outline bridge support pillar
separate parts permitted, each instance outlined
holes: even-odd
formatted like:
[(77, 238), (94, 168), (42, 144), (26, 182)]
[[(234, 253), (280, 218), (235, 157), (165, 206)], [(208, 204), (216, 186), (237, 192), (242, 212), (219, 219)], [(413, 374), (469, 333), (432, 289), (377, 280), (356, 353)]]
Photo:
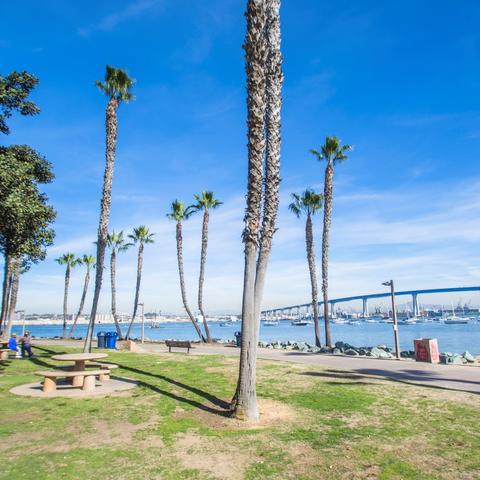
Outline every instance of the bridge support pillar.
[(336, 318), (335, 315), (335, 304), (334, 302), (330, 302), (330, 318)]
[(414, 317), (419, 316), (418, 296), (418, 294), (414, 293), (416, 294), (412, 294), (412, 312)]
[(368, 305), (368, 299), (366, 298), (364, 298), (362, 299), (363, 303), (362, 316), (365, 318), (369, 316)]

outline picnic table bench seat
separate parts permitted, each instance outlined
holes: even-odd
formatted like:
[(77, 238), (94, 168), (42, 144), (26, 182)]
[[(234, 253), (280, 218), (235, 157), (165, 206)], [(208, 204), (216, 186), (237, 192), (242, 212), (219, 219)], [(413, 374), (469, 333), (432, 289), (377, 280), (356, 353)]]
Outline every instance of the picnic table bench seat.
[[(103, 372), (99, 376), (99, 381), (104, 382), (110, 380), (110, 370), (115, 369), (120, 367), (115, 364), (111, 364), (91, 362), (85, 365), (85, 369), (95, 368), (100, 370)], [(65, 366), (58, 366), (57, 368), (61, 370), (68, 371), (75, 371), (71, 365), (67, 365)]]
[(192, 345), (190, 341), (181, 341), (167, 340), (166, 339), (165, 344), (169, 349), (169, 353), (171, 353), (171, 351), (172, 347), (179, 348), (183, 348), (187, 349), (187, 353), (189, 353), (189, 352), (192, 347)]
[(85, 391), (91, 391), (95, 389), (96, 376), (100, 376), (104, 374), (105, 370), (66, 371), (64, 370), (56, 370), (54, 371), (41, 371), (35, 372), (35, 375), (44, 377), (43, 388), (44, 393), (48, 393), (56, 391), (57, 383), (57, 378), (68, 378), (83, 377), (82, 389)]

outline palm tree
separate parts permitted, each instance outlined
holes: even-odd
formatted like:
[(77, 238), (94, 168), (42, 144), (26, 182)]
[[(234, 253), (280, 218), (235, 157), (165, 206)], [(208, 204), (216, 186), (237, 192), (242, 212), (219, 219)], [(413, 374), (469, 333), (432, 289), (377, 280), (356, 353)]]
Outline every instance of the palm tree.
[(280, 19), (279, 14), (280, 0), (248, 0), (246, 13), (247, 29), (244, 46), (246, 61), (247, 85), (248, 170), (247, 200), (243, 238), (245, 249), (245, 262), (242, 307), (242, 340), (237, 388), (232, 403), (235, 417), (258, 420), (258, 411), (256, 391), (256, 361), (261, 304), (268, 261), (274, 233), (279, 199), (280, 169), (280, 116), (282, 100), (281, 90), (283, 81), (282, 66), (282, 57), (280, 49)]
[(342, 145), (340, 139), (335, 136), (327, 137), (324, 145), (321, 146), (320, 151), (313, 149), (309, 151), (320, 161), (325, 160), (326, 164), (324, 184), (324, 212), (323, 227), (322, 250), (322, 284), (325, 330), (325, 340), (327, 348), (332, 348), (328, 302), (328, 266), (329, 244), (329, 237), (332, 213), (333, 195), (333, 178), (335, 165), (344, 161), (348, 158), (346, 153), (352, 150), (352, 146), (348, 145)]
[(198, 287), (198, 305), (201, 316), (202, 315), (205, 332), (208, 344), (212, 341), (206, 318), (203, 307), (203, 289), (205, 269), (206, 259), (207, 255), (208, 239), (209, 211), (218, 207), (223, 203), (214, 197), (214, 193), (210, 191), (204, 191), (199, 195), (195, 194), (194, 196), (197, 202), (194, 206), (196, 211), (203, 211), (202, 239), (201, 250), (200, 267)]
[(289, 206), (290, 211), (295, 214), (297, 218), (306, 215), (306, 222), (305, 231), (307, 258), (309, 267), (311, 286), (313, 314), (316, 346), (321, 347), (318, 319), (318, 293), (315, 254), (312, 221), (311, 217), (317, 213), (322, 207), (323, 194), (317, 193), (312, 190), (307, 189), (301, 195), (293, 193), (292, 198), (293, 202)]
[(185, 310), (193, 325), (199, 337), (203, 341), (205, 341), (201, 331), (197, 324), (195, 319), (188, 305), (184, 276), (183, 259), (183, 249), (182, 226), (182, 222), (188, 219), (195, 211), (195, 207), (191, 206), (185, 207), (184, 201), (174, 200), (171, 205), (171, 211), (166, 216), (171, 220), (176, 221), (176, 232), (177, 256), (180, 284), (182, 300)]
[(100, 293), (101, 289), (109, 221), (113, 175), (117, 138), (117, 110), (121, 102), (128, 102), (134, 98), (130, 90), (133, 86), (134, 80), (130, 78), (125, 70), (106, 65), (105, 82), (96, 81), (97, 87), (107, 96), (108, 100), (106, 110), (106, 162), (101, 202), (97, 243), (97, 249), (95, 287), (90, 318), (84, 349), (85, 353), (91, 350), (94, 327)]
[(125, 243), (124, 235), (123, 231), (117, 232), (113, 231), (107, 235), (107, 244), (111, 251), (110, 263), (111, 283), (111, 309), (117, 333), (119, 339), (122, 339), (122, 334), (116, 309), (116, 259), (117, 253), (126, 251), (129, 247), (130, 244)]
[(60, 257), (55, 260), (58, 264), (66, 266), (65, 277), (64, 295), (63, 308), (63, 329), (62, 338), (66, 338), (67, 328), (68, 293), (70, 281), (71, 269), (79, 264), (79, 259), (76, 259), (74, 254), (70, 253), (65, 253)]
[(86, 267), (86, 271), (84, 281), (84, 285), (80, 303), (79, 308), (72, 325), (69, 333), (69, 337), (73, 337), (74, 330), (80, 316), (82, 315), (89, 284), (90, 280), (90, 274), (91, 270), (95, 265), (95, 257), (91, 255), (84, 254), (82, 258), (77, 260), (78, 264), (84, 265)]
[(128, 237), (133, 241), (127, 246), (132, 246), (138, 244), (137, 276), (134, 304), (133, 313), (125, 339), (129, 339), (133, 323), (136, 316), (138, 305), (142, 270), (144, 246), (146, 244), (154, 243), (153, 237), (155, 233), (150, 233), (149, 228), (143, 225), (133, 229), (133, 234), (129, 234)]

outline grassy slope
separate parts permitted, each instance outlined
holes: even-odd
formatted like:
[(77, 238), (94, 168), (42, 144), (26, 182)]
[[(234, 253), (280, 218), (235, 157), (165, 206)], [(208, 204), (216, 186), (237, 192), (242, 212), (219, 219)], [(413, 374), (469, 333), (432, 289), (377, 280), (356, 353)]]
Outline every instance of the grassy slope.
[(109, 360), (122, 366), (115, 374), (137, 379), (141, 385), (127, 395), (80, 400), (66, 399), (37, 399), (15, 396), (7, 392), (12, 386), (37, 380), (31, 372), (54, 364), (48, 359), (55, 349), (42, 347), (34, 361), (14, 360), (0, 364), (0, 478), (72, 479), (85, 478), (121, 479), (210, 479), (214, 478), (249, 479), (294, 479), (345, 478), (414, 479), (453, 478), (472, 479), (480, 477), (480, 434), (477, 427), (480, 419), (480, 400), (472, 395), (403, 385), (393, 382), (380, 382), (369, 377), (297, 365), (261, 362), (259, 370), (259, 395), (272, 410), (285, 411), (285, 419), (274, 419), (256, 428), (246, 428), (221, 415), (223, 403), (233, 393), (236, 377), (236, 360), (217, 356), (155, 355), (120, 353), (110, 354)]

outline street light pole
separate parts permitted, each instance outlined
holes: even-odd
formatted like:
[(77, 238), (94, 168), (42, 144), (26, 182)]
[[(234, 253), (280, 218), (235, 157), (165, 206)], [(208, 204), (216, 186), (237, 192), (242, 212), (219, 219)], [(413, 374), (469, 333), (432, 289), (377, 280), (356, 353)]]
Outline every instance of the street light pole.
[(390, 286), (391, 292), (392, 311), (393, 325), (394, 334), (395, 350), (395, 355), (397, 360), (401, 359), (400, 358), (400, 350), (399, 339), (398, 324), (396, 311), (395, 300), (395, 295), (394, 284), (393, 280), (385, 282), (381, 284), (385, 286)]
[(144, 304), (143, 302), (138, 305), (142, 307), (141, 318), (142, 323), (141, 324), (141, 342), (143, 345), (144, 341)]

